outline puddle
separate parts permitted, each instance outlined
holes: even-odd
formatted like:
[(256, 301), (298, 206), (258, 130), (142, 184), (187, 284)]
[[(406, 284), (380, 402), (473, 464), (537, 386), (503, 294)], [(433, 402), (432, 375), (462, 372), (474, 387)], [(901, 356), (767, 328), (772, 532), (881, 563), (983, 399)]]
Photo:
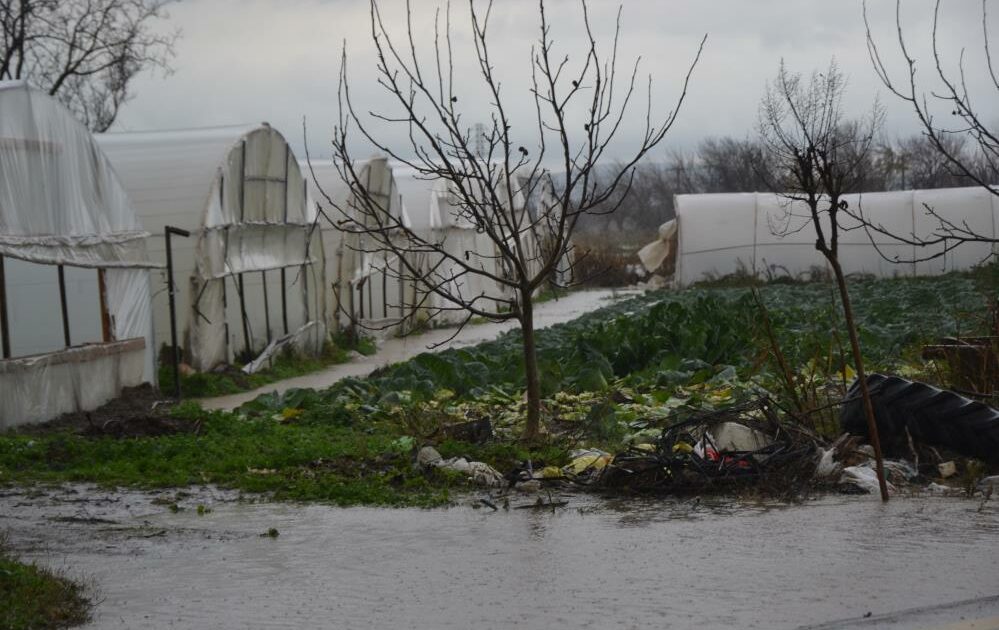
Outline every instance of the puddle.
[[(791, 628), (992, 596), (999, 594), (999, 506), (958, 499), (933, 497), (895, 498), (887, 505), (865, 497), (830, 497), (796, 506), (695, 501), (605, 501), (573, 496), (565, 509), (497, 511), (462, 507), (444, 510), (337, 509), (324, 506), (235, 502), (235, 495), (208, 488), (181, 499), (177, 513), (163, 506), (173, 496), (130, 493), (27, 494), (12, 491), (0, 497), (0, 525), (20, 554), (97, 582), (101, 599), (92, 628), (292, 628), (315, 627), (362, 628), (651, 628)], [(276, 538), (261, 536), (271, 528), (279, 530)], [(211, 510), (199, 517), (198, 503)]]

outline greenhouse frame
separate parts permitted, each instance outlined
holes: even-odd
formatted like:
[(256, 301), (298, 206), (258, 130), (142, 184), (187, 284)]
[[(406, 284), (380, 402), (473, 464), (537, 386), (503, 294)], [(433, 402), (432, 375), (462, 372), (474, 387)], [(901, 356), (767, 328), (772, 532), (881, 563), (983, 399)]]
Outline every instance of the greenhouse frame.
[(0, 246), (0, 429), (52, 419), (66, 412), (89, 411), (120, 395), (123, 388), (156, 382), (151, 312), (150, 269), (158, 267), (147, 255), (147, 237), (122, 184), (90, 132), (59, 102), (22, 82), (2, 82), (0, 90)]
[[(103, 134), (96, 137), (117, 171), (143, 223), (151, 231), (150, 256), (163, 263), (167, 256), (164, 232), (167, 226), (191, 232), (190, 238), (172, 238), (173, 274), (177, 289), (176, 317), (184, 361), (200, 372), (235, 362), (257, 365), (256, 359), (270, 356), (274, 348), (290, 346), (313, 355), (321, 351), (326, 335), (324, 303), (324, 256), (305, 179), (286, 139), (266, 122), (258, 125), (172, 131)], [(170, 312), (165, 290), (154, 294), (155, 337), (162, 342), (170, 339)], [(164, 278), (157, 286), (167, 286)]]

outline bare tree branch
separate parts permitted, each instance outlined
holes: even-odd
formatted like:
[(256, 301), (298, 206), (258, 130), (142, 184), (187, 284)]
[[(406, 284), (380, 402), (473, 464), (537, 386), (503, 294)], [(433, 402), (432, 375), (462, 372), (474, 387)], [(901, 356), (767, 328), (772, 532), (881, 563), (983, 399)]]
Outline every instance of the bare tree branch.
[[(499, 6), (488, 0), (468, 0), (466, 16), (477, 80), (488, 96), (488, 105), (476, 114), (478, 126), (465, 121), (462, 104), (463, 88), (472, 77), (456, 77), (451, 5), (434, 15), (432, 63), (421, 61), (412, 4), (407, 1), (405, 31), (401, 38), (389, 33), (377, 0), (370, 0), (371, 37), (376, 51), (376, 80), (385, 93), (379, 111), (358, 112), (348, 78), (346, 46), (342, 56), (339, 96), (339, 123), (334, 131), (333, 148), (337, 167), (350, 192), (348, 200), (327, 198), (337, 212), (333, 223), (351, 237), (363, 237), (363, 251), (398, 257), (397, 279), (414, 285), (425, 314), (463, 313), (462, 326), (476, 315), (493, 321), (518, 320), (523, 334), (528, 400), (528, 436), (539, 431), (540, 391), (534, 336), (534, 301), (538, 290), (548, 284), (571, 285), (572, 235), (582, 216), (601, 213), (620, 187), (632, 180), (635, 165), (662, 141), (675, 121), (704, 44), (703, 39), (684, 79), (680, 95), (670, 110), (660, 117), (650, 95), (645, 112), (646, 127), (639, 143), (606, 177), (597, 177), (596, 169), (620, 131), (637, 89), (638, 60), (624, 82), (619, 81), (617, 61), (622, 19), (619, 11), (611, 47), (606, 55), (600, 50), (586, 1), (579, 2), (587, 42), (578, 65), (567, 55), (558, 55), (545, 1), (538, 1), (539, 35), (531, 53), (531, 97), (534, 107), (533, 138), (518, 141), (507, 98), (491, 50), (490, 19)], [(413, 229), (368, 190), (351, 152), (351, 139), (357, 134), (390, 159), (413, 170), (417, 178), (433, 184), (432, 210), (444, 225), (430, 231)], [(391, 146), (374, 136), (370, 121), (406, 128), (407, 146)], [(455, 249), (453, 239), (463, 233), (478, 246)], [(556, 152), (559, 169), (550, 173), (543, 165)], [(583, 129), (572, 128), (581, 113)]]
[(180, 33), (158, 34), (151, 29), (154, 22), (167, 18), (165, 7), (173, 0), (0, 0), (0, 79), (26, 79), (57, 98), (93, 131), (105, 131), (113, 124), (121, 107), (132, 97), (130, 86), (135, 76), (149, 69), (158, 69), (169, 73), (174, 44)]

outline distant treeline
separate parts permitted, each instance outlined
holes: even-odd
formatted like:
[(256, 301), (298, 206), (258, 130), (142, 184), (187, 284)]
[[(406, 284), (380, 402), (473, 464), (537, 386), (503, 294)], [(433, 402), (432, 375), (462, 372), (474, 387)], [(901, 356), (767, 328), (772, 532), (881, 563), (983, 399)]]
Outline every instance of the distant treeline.
[[(672, 152), (666, 161), (648, 161), (639, 165), (629, 189), (618, 196), (608, 208), (618, 205), (613, 213), (585, 217), (580, 229), (593, 232), (618, 231), (638, 232), (653, 231), (660, 225), (674, 216), (674, 195), (696, 193), (763, 192), (780, 189), (780, 178), (775, 176), (776, 170), (767, 161), (758, 141), (724, 137), (706, 139), (692, 152)], [(957, 173), (925, 137), (918, 135), (907, 138), (880, 141), (866, 158), (870, 166), (864, 169), (865, 176), (853, 192), (865, 192), (969, 186), (975, 185), (968, 177)], [(950, 152), (966, 163), (975, 164), (985, 180), (999, 182), (999, 177), (989, 169), (987, 161), (979, 158), (957, 136), (946, 140), (953, 145)]]

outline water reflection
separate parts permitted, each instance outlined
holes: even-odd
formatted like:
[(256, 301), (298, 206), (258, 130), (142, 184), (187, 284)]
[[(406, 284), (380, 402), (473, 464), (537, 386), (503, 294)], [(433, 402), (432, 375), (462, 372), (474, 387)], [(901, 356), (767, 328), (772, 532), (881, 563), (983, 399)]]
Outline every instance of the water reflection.
[[(572, 495), (565, 510), (389, 510), (239, 503), (218, 499), (207, 516), (189, 509), (175, 514), (151, 504), (148, 495), (117, 493), (115, 499), (86, 505), (86, 514), (111, 523), (53, 520), (80, 513), (80, 505), (48, 498), (0, 497), (0, 529), (8, 529), (18, 549), (43, 549), (31, 557), (96, 579), (104, 598), (92, 627), (162, 628), (421, 627), (445, 628), (538, 627), (713, 627), (787, 628), (999, 593), (998, 507), (960, 499), (900, 498), (886, 505), (868, 498), (832, 497), (795, 506), (752, 500), (632, 498), (607, 500)], [(273, 526), (281, 532), (277, 538), (259, 536)], [(188, 502), (213, 501), (211, 496), (193, 496)]]

